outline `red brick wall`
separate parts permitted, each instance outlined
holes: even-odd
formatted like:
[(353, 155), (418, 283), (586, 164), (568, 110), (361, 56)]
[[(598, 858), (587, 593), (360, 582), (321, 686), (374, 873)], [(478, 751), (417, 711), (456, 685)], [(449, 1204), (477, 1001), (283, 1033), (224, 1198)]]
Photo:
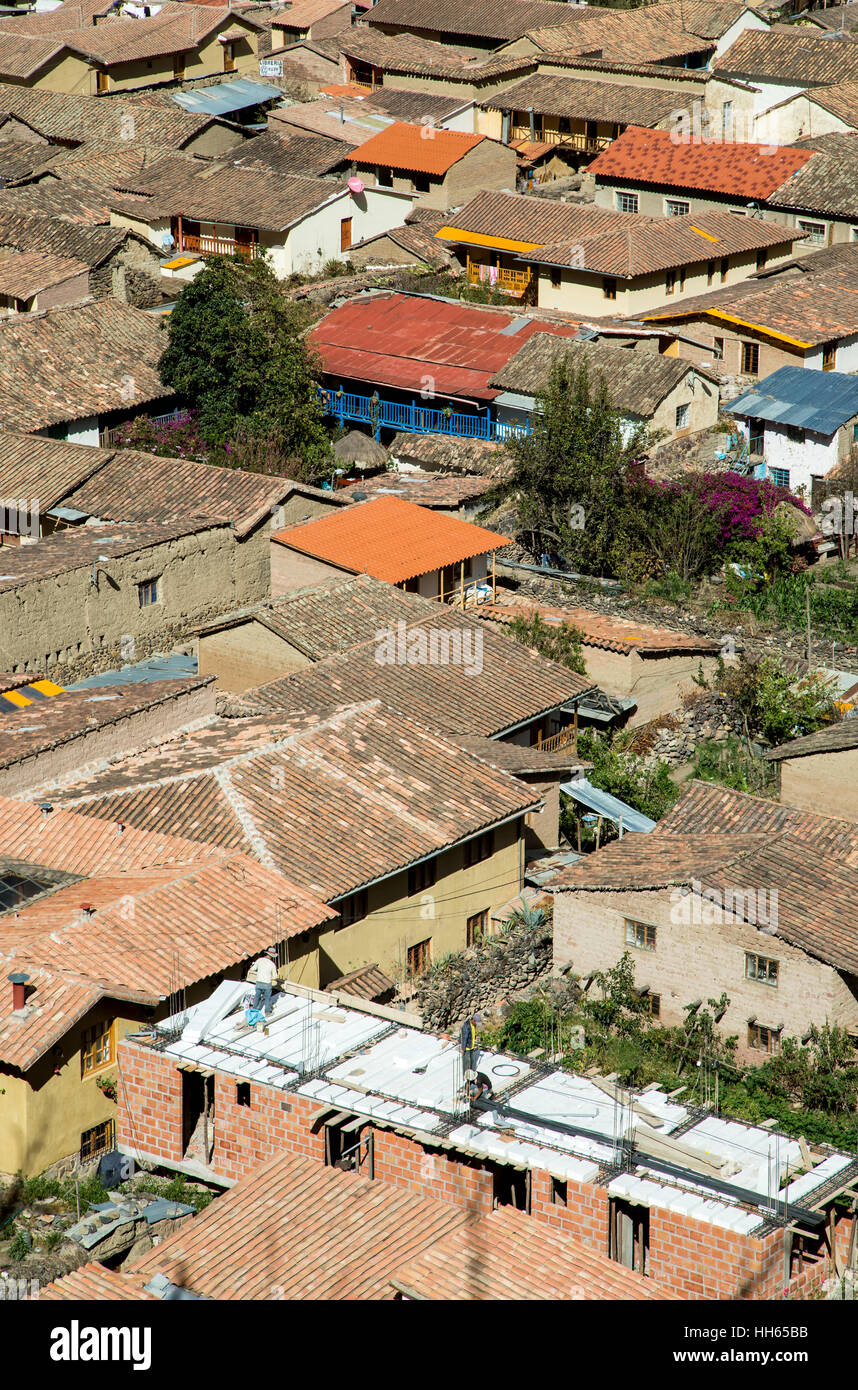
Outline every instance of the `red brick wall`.
[[(653, 1279), (687, 1299), (775, 1299), (784, 1297), (783, 1276), (784, 1232), (779, 1230), (760, 1241), (664, 1209), (652, 1207), (649, 1222), (649, 1272)], [(250, 1083), (251, 1106), (237, 1104), (236, 1078), (215, 1074), (215, 1171), (238, 1180), (264, 1160), (285, 1148), (324, 1163), (324, 1127), (313, 1134), (310, 1119), (320, 1103), (273, 1087)], [(181, 1162), (182, 1075), (170, 1057), (134, 1043), (120, 1044), (117, 1142), (172, 1162)], [(387, 1130), (374, 1130), (374, 1177), (419, 1193), (446, 1200), (478, 1215), (492, 1210), (493, 1170), (477, 1159), (426, 1148), (414, 1140)], [(608, 1253), (609, 1199), (606, 1189), (568, 1181), (565, 1206), (551, 1201), (552, 1183), (548, 1173), (534, 1169), (531, 1174), (531, 1216), (584, 1242), (599, 1253)], [(827, 1259), (808, 1269), (790, 1283), (788, 1297), (797, 1297), (819, 1287), (830, 1271)], [(843, 1258), (847, 1252), (851, 1222), (846, 1217), (837, 1224), (837, 1252)]]

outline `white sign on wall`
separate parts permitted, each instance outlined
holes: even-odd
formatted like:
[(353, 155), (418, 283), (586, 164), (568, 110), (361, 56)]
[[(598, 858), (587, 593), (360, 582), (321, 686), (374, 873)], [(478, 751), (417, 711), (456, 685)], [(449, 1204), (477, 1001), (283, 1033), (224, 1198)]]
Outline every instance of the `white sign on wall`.
[(261, 77), (282, 77), (283, 73), (283, 68), (282, 59), (268, 58), (259, 59), (259, 72)]

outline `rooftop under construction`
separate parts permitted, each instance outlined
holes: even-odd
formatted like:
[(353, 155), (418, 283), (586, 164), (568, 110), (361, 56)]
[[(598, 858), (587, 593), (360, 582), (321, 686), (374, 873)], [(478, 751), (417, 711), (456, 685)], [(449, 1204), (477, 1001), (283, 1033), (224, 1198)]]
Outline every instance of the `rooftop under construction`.
[(779, 1226), (813, 1230), (823, 1222), (822, 1206), (858, 1181), (858, 1159), (853, 1155), (786, 1136), (765, 1125), (757, 1126), (718, 1117), (717, 1104), (685, 1105), (655, 1084), (640, 1092), (620, 1087), (609, 1078), (574, 1074), (538, 1060), (480, 1050), (479, 1069), (490, 1081), (494, 1095), (473, 1103), (466, 1094), (461, 1053), (455, 1041), (423, 1030), (417, 1021), (396, 1011), (283, 982), (265, 1033), (245, 1023), (246, 983), (226, 981), (205, 1001), (135, 1037), (171, 1057), (179, 1068), (199, 1068), (318, 1100), (318, 1121), (349, 1118), (405, 1133), (426, 1146), (527, 1170), (540, 1168), (561, 1182), (569, 1179), (603, 1186), (609, 1195), (642, 1207), (655, 1206), (745, 1235), (759, 1236)]

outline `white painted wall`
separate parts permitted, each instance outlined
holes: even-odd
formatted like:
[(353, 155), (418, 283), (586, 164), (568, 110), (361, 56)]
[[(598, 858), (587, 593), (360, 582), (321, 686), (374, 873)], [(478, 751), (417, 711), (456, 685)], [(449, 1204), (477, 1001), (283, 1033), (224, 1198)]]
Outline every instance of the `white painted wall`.
[(758, 15), (748, 8), (734, 22), (717, 41), (713, 61), (718, 58), (731, 47), (741, 34), (749, 30), (765, 30), (769, 28), (768, 24)]
[[(764, 433), (764, 457), (768, 474), (770, 469), (786, 469), (789, 474), (789, 486), (793, 491), (805, 487), (808, 502), (811, 494), (811, 480), (814, 476), (823, 477), (834, 467), (838, 457), (838, 435), (827, 437), (805, 431), (801, 441), (789, 438), (785, 426), (776, 423), (766, 422)], [(747, 422), (738, 421), (739, 428), (747, 435)], [(844, 428), (851, 434), (851, 425)]]
[(289, 230), (285, 245), (271, 248), (271, 260), (278, 278), (285, 278), (292, 273), (316, 274), (329, 259), (345, 261), (349, 255), (340, 251), (341, 221), (349, 216), (352, 220), (352, 244), (388, 231), (402, 225), (415, 199), (412, 195), (392, 190), (373, 187), (354, 197), (346, 188), (332, 200), (309, 214)]
[[(840, 373), (853, 373), (858, 372), (858, 335), (839, 341), (837, 345), (834, 369)], [(823, 363), (823, 349), (821, 345), (806, 354), (803, 363), (805, 367), (821, 371)]]
[(65, 439), (69, 442), (86, 445), (99, 446), (99, 423), (97, 417), (89, 417), (68, 423)]

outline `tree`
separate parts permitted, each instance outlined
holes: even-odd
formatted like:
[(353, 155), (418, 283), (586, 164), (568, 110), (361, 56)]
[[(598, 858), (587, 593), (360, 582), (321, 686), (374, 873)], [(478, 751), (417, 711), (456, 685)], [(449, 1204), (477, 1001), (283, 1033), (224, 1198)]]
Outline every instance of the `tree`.
[(317, 477), (327, 465), (331, 450), (317, 393), (318, 366), (304, 340), (305, 313), (289, 299), (266, 260), (212, 259), (183, 291), (169, 319), (169, 342), (159, 364), (162, 375), (197, 414), (198, 429), (204, 440), (225, 450), (225, 462), (237, 463), (231, 441), (263, 436), (283, 463), (283, 473), (304, 478)]
[(815, 672), (810, 672), (800, 679), (786, 668), (779, 657), (767, 656), (757, 661), (743, 657), (733, 666), (724, 668), (718, 679), (719, 689), (735, 701), (744, 719), (749, 737), (760, 736), (774, 744), (814, 732), (833, 721), (835, 691), (833, 682)]
[(528, 549), (537, 557), (547, 552), (593, 573), (610, 571), (617, 560), (615, 518), (631, 485), (632, 465), (646, 449), (650, 437), (644, 426), (627, 427), (613, 405), (602, 375), (592, 384), (585, 362), (577, 367), (570, 352), (553, 362), (545, 391), (538, 396), (530, 434), (510, 438), (505, 445), (512, 472), (495, 494), (496, 500), (513, 501)]

